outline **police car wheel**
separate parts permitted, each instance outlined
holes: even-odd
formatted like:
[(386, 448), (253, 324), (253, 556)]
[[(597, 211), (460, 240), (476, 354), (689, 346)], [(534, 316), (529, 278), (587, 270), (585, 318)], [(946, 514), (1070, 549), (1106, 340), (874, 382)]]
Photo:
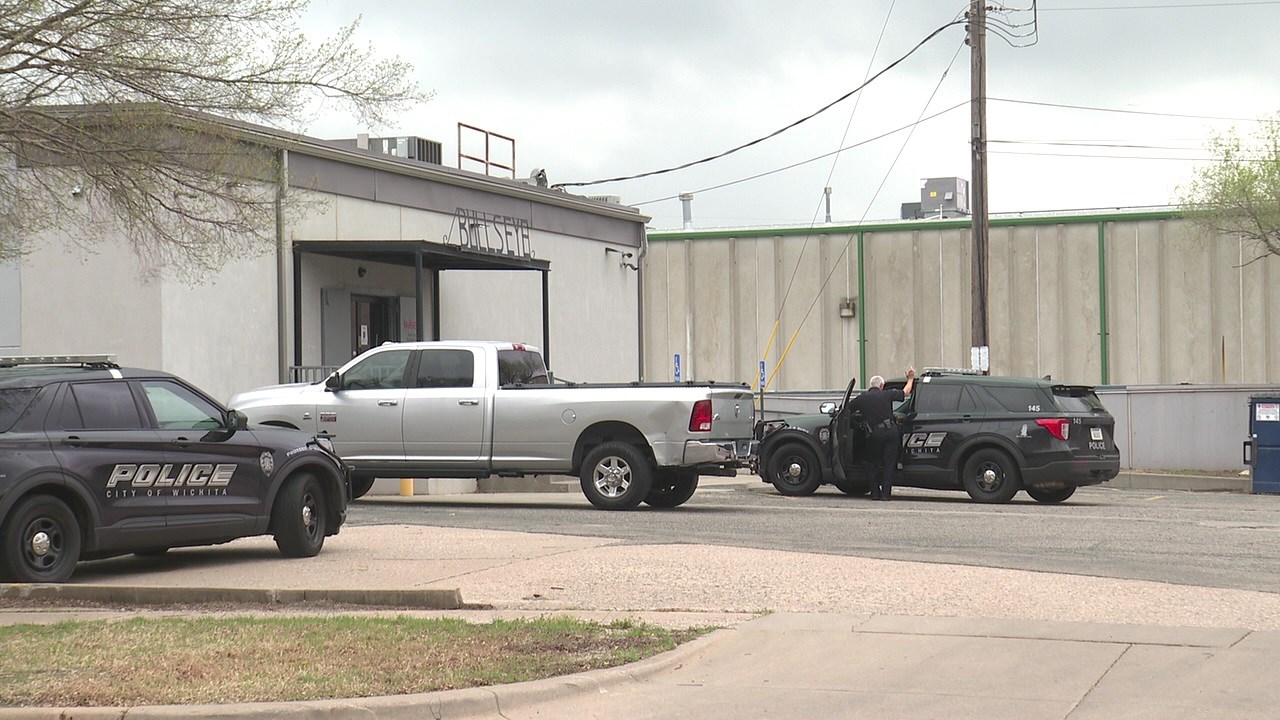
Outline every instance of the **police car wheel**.
[(1021, 488), (1020, 474), (1016, 465), (1008, 455), (999, 450), (987, 448), (976, 451), (965, 463), (962, 477), (964, 488), (973, 500), (983, 503), (1007, 503)]
[(815, 454), (806, 446), (797, 442), (790, 442), (776, 448), (771, 452), (768, 462), (768, 480), (781, 494), (789, 496), (811, 496), (822, 483), (822, 472)]
[(324, 543), (326, 523), (325, 500), (323, 490), (318, 480), (312, 475), (303, 473), (291, 477), (277, 495), (272, 511), (272, 529), (277, 546), (284, 557), (313, 557), (319, 553)]
[(1076, 489), (1075, 487), (1057, 488), (1043, 488), (1027, 487), (1025, 489), (1028, 495), (1038, 502), (1046, 504), (1055, 504), (1063, 502), (1073, 495)]
[(53, 497), (40, 495), (27, 498), (15, 506), (0, 532), (0, 576), (15, 582), (32, 583), (62, 582), (69, 579), (79, 558), (81, 547), (81, 531), (74, 514), (64, 503)]
[(683, 504), (691, 498), (697, 488), (699, 477), (696, 471), (683, 469), (662, 471), (655, 476), (652, 488), (644, 500), (645, 503), (655, 508), (672, 508)]

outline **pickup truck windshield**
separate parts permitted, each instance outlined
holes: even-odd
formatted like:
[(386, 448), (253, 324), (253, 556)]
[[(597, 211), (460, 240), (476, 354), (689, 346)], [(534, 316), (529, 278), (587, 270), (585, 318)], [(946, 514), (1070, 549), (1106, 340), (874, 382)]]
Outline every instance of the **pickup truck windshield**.
[(519, 384), (548, 384), (547, 370), (541, 355), (537, 353), (522, 349), (498, 350), (498, 379), (499, 385)]

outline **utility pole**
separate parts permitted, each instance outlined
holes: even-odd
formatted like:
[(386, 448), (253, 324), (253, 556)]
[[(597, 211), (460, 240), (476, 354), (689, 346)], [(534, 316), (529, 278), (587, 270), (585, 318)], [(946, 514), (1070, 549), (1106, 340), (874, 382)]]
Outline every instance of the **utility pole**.
[(989, 366), (985, 361), (989, 344), (987, 308), (988, 210), (987, 191), (986, 142), (986, 44), (985, 40), (986, 0), (972, 0), (968, 18), (968, 40), (971, 50), (971, 167), (970, 198), (972, 217), (971, 323), (972, 346), (976, 348), (974, 360), (978, 369), (989, 370)]

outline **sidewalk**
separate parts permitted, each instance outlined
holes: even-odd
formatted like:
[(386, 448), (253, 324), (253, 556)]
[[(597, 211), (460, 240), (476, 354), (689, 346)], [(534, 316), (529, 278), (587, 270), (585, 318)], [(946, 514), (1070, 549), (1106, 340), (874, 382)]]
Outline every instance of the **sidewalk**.
[[(529, 683), (413, 696), (323, 702), (186, 707), (0, 709), (0, 718), (87, 718), (288, 717), (699, 718), (787, 717), (914, 718), (1273, 718), (1280, 703), (1280, 594), (1009, 570), (695, 545), (624, 545), (602, 538), (411, 526), (346, 527), (316, 559), (284, 560), (269, 538), (244, 539), (219, 547), (176, 550), (159, 559), (120, 558), (83, 565), (71, 583), (59, 586), (0, 586), (0, 624), (118, 617), (140, 613), (184, 614), (171, 608), (196, 598), (264, 602), (281, 609), (305, 599), (394, 605), (411, 614), (459, 616), (482, 622), (492, 618), (564, 613), (604, 622), (623, 616), (674, 627), (713, 625), (727, 628), (640, 664)], [(48, 592), (68, 597), (112, 599), (145, 606), (136, 612), (22, 607), (21, 596)], [(322, 606), (298, 605), (303, 612), (325, 612)]]

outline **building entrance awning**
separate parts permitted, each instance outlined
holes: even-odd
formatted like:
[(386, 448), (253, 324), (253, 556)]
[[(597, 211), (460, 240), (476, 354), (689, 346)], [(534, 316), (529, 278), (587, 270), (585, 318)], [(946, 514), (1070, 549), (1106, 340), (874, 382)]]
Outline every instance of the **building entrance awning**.
[(438, 270), (530, 270), (547, 272), (550, 268), (550, 261), (497, 252), (482, 252), (465, 250), (458, 246), (422, 241), (295, 241), (293, 245), (295, 252), (299, 252), (373, 262), (410, 266), (416, 266), (420, 256), (422, 268)]
[(549, 363), (549, 261), (509, 253), (468, 250), (458, 246), (422, 241), (293, 241), (293, 283), (294, 357), (296, 366), (302, 365), (302, 254), (309, 254), (413, 267), (415, 272), (416, 325), (419, 339), (424, 339), (421, 329), (427, 327), (425, 323), (424, 273), (430, 272), (435, 280), (431, 284), (432, 340), (439, 340), (440, 316), (440, 293), (439, 272), (449, 270), (537, 271), (541, 273), (542, 307), (542, 350), (545, 361)]

